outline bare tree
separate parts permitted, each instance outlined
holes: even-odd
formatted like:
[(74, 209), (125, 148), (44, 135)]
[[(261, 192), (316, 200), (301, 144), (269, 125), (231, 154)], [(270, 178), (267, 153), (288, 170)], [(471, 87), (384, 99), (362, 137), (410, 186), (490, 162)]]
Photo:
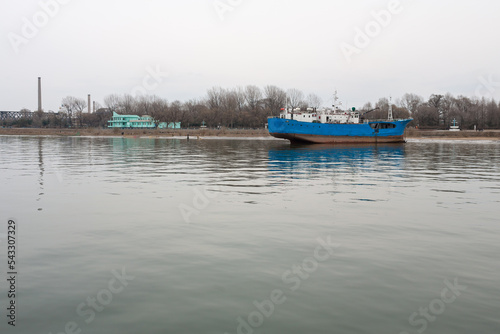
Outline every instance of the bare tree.
[(389, 107), (389, 99), (385, 98), (380, 98), (375, 105), (376, 110), (366, 115), (367, 120), (368, 119), (386, 119), (388, 115)]
[(79, 122), (79, 126), (82, 127), (83, 125), (83, 115), (84, 111), (87, 107), (87, 101), (84, 99), (79, 98), (75, 98), (73, 104), (74, 102), (74, 110), (76, 110), (77, 117)]
[(222, 102), (222, 106), (224, 117), (223, 122), (224, 120), (224, 125), (230, 126), (232, 128), (234, 125), (235, 113), (238, 108), (239, 100), (238, 91), (234, 90), (226, 90), (223, 95)]
[(310, 93), (307, 98), (307, 102), (308, 106), (316, 109), (320, 107), (322, 103), (322, 99), (317, 95), (313, 93)]
[(407, 109), (410, 114), (412, 114), (417, 111), (418, 108), (422, 103), (423, 105), (424, 101), (422, 97), (415, 94), (409, 93), (407, 93), (403, 95), (404, 96), (400, 99), (399, 104), (400, 106)]
[(83, 124), (82, 114), (84, 110), (87, 106), (87, 102), (83, 99), (70, 96), (66, 96), (62, 101), (62, 105), (68, 115), (70, 125), (72, 124), (75, 117), (78, 121), (80, 128)]
[(177, 100), (170, 103), (168, 110), (168, 118), (173, 122), (178, 122), (182, 115), (182, 103), (179, 101)]
[(408, 110), (407, 109), (403, 107), (399, 107), (395, 105), (393, 105), (393, 115), (394, 119), (406, 119), (410, 118), (410, 114)]
[(242, 87), (238, 87), (234, 90), (235, 98), (236, 98), (237, 110), (238, 112), (242, 112), (246, 106), (246, 102), (244, 89)]
[(151, 111), (150, 115), (153, 119), (155, 123), (156, 127), (158, 127), (159, 123), (164, 122), (168, 123), (169, 121), (169, 116), (168, 112), (169, 106), (168, 101), (165, 99), (157, 98), (155, 97), (152, 102), (151, 105)]
[(449, 117), (449, 115), (453, 106), (454, 102), (454, 100), (453, 96), (449, 93), (448, 93), (441, 99), (440, 104), (440, 106), (439, 110), (440, 114), (440, 118), (442, 122), (442, 127), (447, 128), (450, 122)]
[(63, 98), (61, 103), (62, 111), (65, 115), (66, 114), (68, 119), (68, 123), (70, 127), (72, 126), (74, 113), (72, 100), (73, 98), (69, 96)]
[(212, 126), (220, 124), (222, 120), (222, 113), (223, 97), (225, 93), (224, 89), (220, 87), (213, 87), (207, 91), (207, 95), (206, 102), (207, 106), (212, 113), (212, 118), (206, 121)]
[(373, 108), (372, 103), (370, 102), (368, 102), (364, 104), (362, 108), (362, 110), (366, 112), (372, 110)]
[(428, 106), (433, 110), (433, 112), (437, 114), (437, 122), (433, 122), (432, 126), (439, 126), (442, 119), (443, 109), (443, 102), (444, 96), (439, 94), (432, 94), (429, 98), (427, 102)]
[[(97, 115), (90, 115), (82, 119), (86, 106), (86, 100), (68, 96), (62, 100), (62, 112), (57, 114), (33, 114), (33, 125), (46, 126), (70, 126), (86, 124), (96, 126), (106, 126), (107, 122), (114, 112), (152, 116), (157, 124), (161, 122), (181, 122), (193, 125), (200, 125), (205, 120), (208, 126), (225, 125), (223, 126), (251, 128), (261, 127), (269, 115), (277, 115), (282, 107), (303, 108), (321, 106), (321, 100), (316, 94), (310, 94), (305, 98), (301, 90), (293, 89), (286, 91), (270, 84), (262, 89), (252, 84), (244, 87), (228, 88), (214, 87), (208, 90), (205, 98), (184, 102), (176, 101), (169, 103), (166, 99), (155, 96), (140, 96), (136, 98), (130, 95), (120, 95), (114, 94), (106, 96), (103, 103), (107, 108)], [(432, 94), (427, 101), (415, 94), (406, 93), (393, 106), (393, 115), (397, 118), (413, 117), (419, 126), (428, 128), (447, 127), (455, 117), (463, 129), (471, 129), (475, 124), (480, 128), (500, 128), (500, 105), (497, 101), (459, 96)], [(390, 102), (383, 97), (376, 104), (368, 103), (363, 106), (363, 111), (371, 111), (365, 118), (386, 118)]]
[(281, 108), (284, 108), (286, 105), (286, 95), (285, 91), (278, 87), (273, 85), (267, 85), (264, 89), (266, 108), (269, 115), (275, 116), (279, 114)]
[(487, 101), (486, 110), (486, 116), (485, 123), (488, 128), (496, 128), (500, 127), (500, 103), (498, 106), (493, 98), (488, 103)]
[(111, 112), (117, 112), (120, 104), (120, 96), (116, 94), (112, 94), (107, 96), (104, 98), (104, 104), (107, 109)]
[[(22, 108), (20, 111), (21, 117), (24, 118), (28, 118), (30, 116), (31, 112), (32, 111), (26, 108)], [(43, 111), (42, 112), (43, 114)]]
[(435, 108), (427, 104), (423, 104), (418, 107), (417, 111), (413, 115), (416, 122), (419, 127), (434, 127), (438, 126), (439, 122), (439, 116)]
[(111, 118), (112, 116), (112, 112), (105, 108), (97, 108), (97, 105), (96, 107), (96, 112), (89, 115), (87, 113), (87, 116), (91, 116), (90, 119), (91, 122), (95, 122), (96, 123), (94, 126), (105, 128), (108, 126), (108, 122)]
[(141, 95), (135, 99), (135, 112), (136, 112), (140, 115), (147, 115), (151, 116), (151, 114), (153, 111), (153, 105), (155, 100), (159, 99), (157, 96), (153, 95)]
[(136, 102), (135, 98), (131, 95), (130, 94), (126, 94), (120, 99), (119, 106), (121, 111), (125, 114), (134, 114), (136, 110)]
[(288, 89), (286, 95), (287, 93), (287, 103), (291, 106), (292, 110), (300, 106), (301, 103), (303, 103), (304, 96), (303, 92), (297, 89), (293, 88), (294, 89)]
[(257, 112), (259, 105), (261, 102), (262, 98), (262, 94), (260, 88), (256, 86), (252, 85), (248, 85), (245, 89), (245, 95), (246, 101), (251, 112)]
[(102, 109), (102, 105), (98, 102), (95, 101), (95, 111), (100, 110), (98, 109)]
[(184, 122), (188, 122), (187, 123), (186, 127), (190, 127), (190, 125), (194, 124), (199, 125), (203, 122), (205, 114), (207, 113), (207, 107), (200, 101), (192, 99), (184, 103), (183, 107), (186, 111), (186, 117)]
[(432, 94), (429, 99), (428, 102), (429, 106), (437, 109), (438, 110), (439, 110), (441, 101), (444, 96), (442, 95), (436, 94)]

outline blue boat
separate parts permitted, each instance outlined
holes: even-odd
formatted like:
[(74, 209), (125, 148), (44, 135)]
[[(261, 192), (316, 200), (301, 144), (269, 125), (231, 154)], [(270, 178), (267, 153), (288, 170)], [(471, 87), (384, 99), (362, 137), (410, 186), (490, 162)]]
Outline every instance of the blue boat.
[(320, 111), (310, 108), (305, 111), (298, 109), (287, 109), (283, 108), (279, 117), (272, 117), (268, 118), (268, 129), (270, 134), (277, 138), (289, 139), (292, 143), (298, 142), (309, 143), (331, 144), (335, 143), (398, 143), (405, 142), (404, 133), (406, 126), (412, 119), (404, 119), (396, 120), (392, 118), (392, 107), (390, 103), (388, 118), (384, 120), (363, 120), (363, 115), (371, 111), (361, 114), (353, 108), (352, 111), (341, 111), (336, 104), (338, 99), (335, 93), (333, 109), (324, 109)]

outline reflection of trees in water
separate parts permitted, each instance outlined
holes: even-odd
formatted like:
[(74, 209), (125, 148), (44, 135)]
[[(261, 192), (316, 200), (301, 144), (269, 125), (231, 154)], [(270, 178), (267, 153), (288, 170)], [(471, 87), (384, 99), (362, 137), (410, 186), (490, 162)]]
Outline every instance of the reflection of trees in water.
[(500, 146), (493, 142), (488, 143), (482, 142), (446, 141), (438, 141), (432, 142), (426, 141), (407, 143), (407, 157), (406, 170), (413, 173), (412, 175), (424, 178), (449, 179), (455, 181), (469, 179), (473, 177), (477, 180), (497, 180), (500, 163)]

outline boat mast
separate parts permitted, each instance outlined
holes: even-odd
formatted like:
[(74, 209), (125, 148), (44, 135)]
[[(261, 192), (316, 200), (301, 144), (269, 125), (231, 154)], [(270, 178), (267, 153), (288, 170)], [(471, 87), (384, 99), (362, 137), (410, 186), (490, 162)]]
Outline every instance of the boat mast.
[(336, 89), (334, 93), (333, 103), (332, 108), (333, 106), (333, 112), (335, 112), (339, 109), (338, 105), (339, 106), (343, 103), (338, 103), (339, 98), (338, 97), (338, 93)]
[(390, 97), (389, 102), (388, 120), (392, 121), (393, 119), (392, 101), (392, 97)]
[[(289, 103), (288, 97), (286, 94), (286, 106), (285, 110), (287, 111), (288, 114), (288, 109), (290, 104)], [(290, 109), (291, 113), (291, 120), (295, 119), (294, 118), (293, 114), (294, 110), (293, 109), (293, 105)]]

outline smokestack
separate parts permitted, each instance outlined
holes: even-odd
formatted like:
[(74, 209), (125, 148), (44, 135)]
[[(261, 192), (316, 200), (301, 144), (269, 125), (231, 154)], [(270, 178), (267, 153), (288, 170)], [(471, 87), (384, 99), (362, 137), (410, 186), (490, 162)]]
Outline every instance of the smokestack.
[(41, 82), (41, 77), (38, 77), (38, 111), (42, 111), (42, 99)]
[(91, 111), (91, 96), (92, 95), (88, 94), (88, 112), (90, 115)]
[(96, 111), (96, 103), (97, 102), (93, 101), (93, 113), (97, 112)]

